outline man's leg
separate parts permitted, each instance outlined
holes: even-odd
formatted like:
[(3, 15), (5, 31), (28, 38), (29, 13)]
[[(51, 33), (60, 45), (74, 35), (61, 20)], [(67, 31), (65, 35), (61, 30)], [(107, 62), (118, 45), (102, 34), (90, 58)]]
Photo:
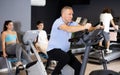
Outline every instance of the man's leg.
[(102, 41), (100, 41), (99, 44), (99, 46), (103, 46), (102, 43)]
[(47, 52), (49, 57), (48, 60), (51, 59), (49, 60), (54, 60), (58, 61), (58, 62), (52, 74), (53, 75), (58, 75), (60, 73), (62, 68), (68, 63), (70, 59), (68, 54), (65, 52), (59, 49), (54, 49), (52, 50)]
[(75, 70), (75, 71), (74, 75), (79, 75), (80, 73), (81, 64), (75, 56), (69, 51), (68, 53), (70, 56), (70, 60), (68, 64), (69, 65)]
[(110, 41), (107, 41), (106, 44), (106, 49), (109, 49), (110, 43)]
[(109, 50), (110, 42), (110, 37), (109, 33), (105, 32), (107, 33), (104, 33), (106, 44), (105, 43), (106, 47), (106, 51), (108, 52), (105, 53), (111, 53), (112, 51), (113, 50)]

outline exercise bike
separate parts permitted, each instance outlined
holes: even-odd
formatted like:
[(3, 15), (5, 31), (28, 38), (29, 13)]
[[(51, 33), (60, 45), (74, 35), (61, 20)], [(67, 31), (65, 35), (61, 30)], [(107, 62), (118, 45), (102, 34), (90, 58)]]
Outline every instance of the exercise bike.
[[(69, 39), (72, 41), (78, 41), (81, 37), (85, 44), (85, 50), (82, 62), (81, 71), (80, 69), (80, 74), (78, 75), (84, 75), (86, 67), (88, 61), (88, 57), (90, 50), (91, 52), (91, 47), (92, 45), (96, 45), (102, 38), (103, 37), (102, 34), (103, 30), (101, 29), (97, 29), (97, 30), (90, 32), (86, 34), (86, 32), (84, 32), (81, 34), (79, 34), (81, 35), (75, 38)], [(118, 73), (111, 70), (107, 70), (106, 61), (104, 58), (103, 51), (101, 50), (102, 56), (103, 58), (102, 62), (103, 60), (103, 65), (104, 69), (102, 70), (96, 70), (91, 72), (90, 75), (120, 75)], [(100, 47), (100, 49), (103, 49), (103, 47)]]

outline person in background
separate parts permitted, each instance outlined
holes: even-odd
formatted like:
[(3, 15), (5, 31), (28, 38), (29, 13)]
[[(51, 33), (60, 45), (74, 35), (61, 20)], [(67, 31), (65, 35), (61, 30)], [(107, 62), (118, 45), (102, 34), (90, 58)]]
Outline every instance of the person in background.
[(17, 61), (16, 66), (22, 65), (21, 58), (21, 57), (25, 58), (28, 63), (31, 62), (32, 62), (32, 60), (26, 52), (25, 49), (24, 51), (20, 43), (19, 42), (16, 31), (13, 30), (14, 26), (12, 21), (10, 20), (6, 20), (4, 24), (3, 31), (1, 33), (2, 49), (3, 53), (3, 57), (5, 58), (9, 55), (16, 55)]
[[(101, 14), (100, 15), (100, 21), (103, 25), (103, 36), (105, 41), (106, 53), (111, 53), (112, 51), (113, 50), (109, 50), (110, 44), (110, 40), (109, 29), (111, 23), (112, 25), (115, 29), (116, 30), (118, 30), (115, 25), (114, 20), (113, 22), (113, 17), (111, 13), (111, 9), (109, 8), (104, 8)], [(99, 46), (102, 46), (102, 43), (103, 39), (99, 42)]]
[(45, 30), (43, 30), (44, 28), (44, 23), (41, 21), (37, 21), (36, 26), (39, 31), (39, 34), (36, 40), (35, 46), (37, 50), (39, 53), (39, 55), (46, 59), (48, 58), (47, 52), (46, 51), (48, 44), (48, 39), (47, 34)]
[[(72, 7), (68, 6), (66, 6), (62, 8), (61, 13), (61, 17), (57, 19), (54, 21), (50, 35), (50, 38), (48, 44), (47, 53), (49, 58), (48, 59), (47, 65), (46, 66), (46, 70), (51, 60), (56, 60), (57, 62), (57, 64), (53, 72), (52, 71), (52, 75), (59, 75), (61, 73), (61, 69), (67, 64), (71, 66), (74, 70), (75, 71), (74, 75), (79, 75), (80, 70), (81, 66), (81, 64), (78, 60), (71, 52), (69, 49), (70, 47), (70, 42), (68, 41), (71, 37), (71, 34), (74, 32), (81, 31), (86, 29), (90, 30), (93, 29), (97, 29), (93, 27), (92, 27), (91, 23), (87, 23), (86, 25), (80, 25), (77, 23), (73, 21), (72, 22), (73, 15), (73, 11)], [(99, 28), (98, 26), (97, 28)]]

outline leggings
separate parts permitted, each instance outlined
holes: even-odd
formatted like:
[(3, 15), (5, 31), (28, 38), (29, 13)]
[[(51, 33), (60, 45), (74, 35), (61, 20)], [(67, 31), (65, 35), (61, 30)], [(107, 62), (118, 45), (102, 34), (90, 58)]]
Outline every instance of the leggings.
[(60, 73), (62, 68), (67, 64), (72, 67), (75, 71), (75, 74), (73, 75), (79, 75), (80, 70), (81, 66), (81, 64), (77, 59), (71, 52), (72, 51), (65, 52), (60, 49), (54, 49), (52, 50), (51, 50), (47, 52), (49, 57), (48, 60), (46, 67), (47, 68), (49, 66), (50, 60), (54, 60), (58, 61), (58, 62), (52, 74), (52, 75), (56, 75)]
[(21, 61), (21, 57), (27, 61), (28, 63), (31, 62), (32, 62), (32, 60), (25, 50), (23, 50), (22, 46), (19, 44), (10, 44), (6, 46), (6, 53), (9, 55), (16, 55), (17, 60), (20, 61)]

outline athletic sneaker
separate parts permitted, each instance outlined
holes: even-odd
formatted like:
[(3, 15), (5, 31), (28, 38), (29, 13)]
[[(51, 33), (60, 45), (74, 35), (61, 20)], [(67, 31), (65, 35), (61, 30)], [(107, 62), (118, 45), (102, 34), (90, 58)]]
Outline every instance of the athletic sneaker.
[(48, 59), (48, 55), (42, 52), (39, 52), (39, 55), (45, 59)]
[(57, 61), (53, 60), (52, 61), (51, 59), (50, 64), (48, 68), (50, 70), (54, 70), (57, 64)]
[(112, 50), (106, 49), (106, 53), (112, 53)]

